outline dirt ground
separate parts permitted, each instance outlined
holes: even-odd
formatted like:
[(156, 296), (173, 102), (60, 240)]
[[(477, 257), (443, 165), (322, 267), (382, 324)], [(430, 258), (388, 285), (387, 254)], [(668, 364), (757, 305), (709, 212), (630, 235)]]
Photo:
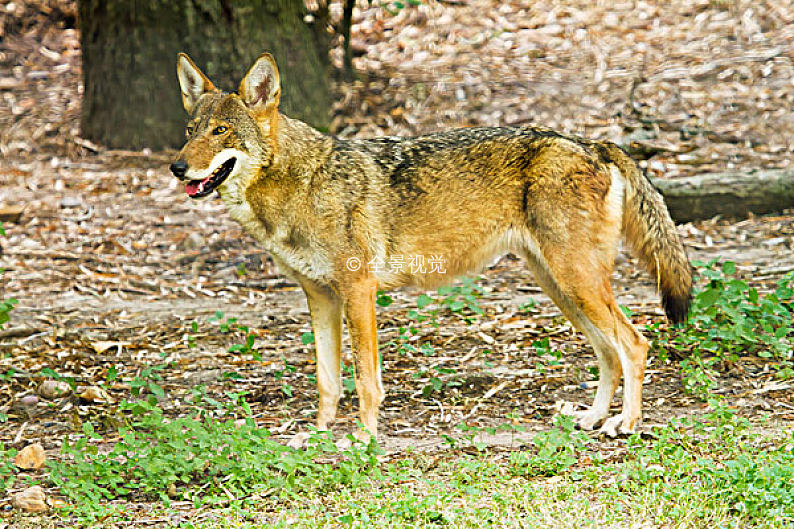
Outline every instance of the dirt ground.
[[(79, 138), (79, 44), (73, 27), (45, 17), (35, 25), (8, 33), (0, 43), (0, 152), (0, 205), (24, 205), (20, 220), (6, 224), (7, 237), (0, 239), (0, 296), (20, 299), (9, 326), (0, 333), (0, 373), (14, 372), (0, 381), (0, 410), (10, 418), (0, 425), (0, 443), (17, 448), (38, 439), (55, 458), (63, 437), (79, 431), (82, 420), (111, 425), (116, 403), (130, 396), (129, 381), (152, 365), (172, 364), (163, 371), (164, 408), (178, 415), (192, 388), (203, 383), (211, 396), (222, 397), (224, 391), (248, 391), (255, 419), (285, 440), (313, 422), (317, 404), (312, 347), (300, 342), (310, 326), (305, 300), (296, 285), (282, 278), (267, 255), (227, 217), (218, 198), (191, 202), (166, 169), (172, 153), (106, 151)], [(453, 126), (530, 120), (595, 137), (630, 137), (657, 150), (645, 163), (652, 171), (675, 176), (716, 169), (786, 166), (792, 154), (794, 86), (791, 81), (794, 10), (779, 3), (675, 2), (591, 8), (569, 0), (548, 11), (519, 2), (472, 0), (461, 5), (432, 3), (394, 18), (363, 8), (357, 16), (357, 45), (370, 51), (357, 61), (365, 76), (351, 88), (341, 87), (335, 130), (346, 135), (420, 132)], [(394, 342), (419, 292), (393, 292), (394, 304), (379, 311), (379, 333), (387, 393), (380, 417), (387, 452), (409, 446), (437, 450), (458, 423), (493, 427), (513, 420), (533, 431), (545, 427), (565, 402), (590, 403), (595, 355), (536, 286), (519, 260), (509, 255), (481, 273), (483, 315), (470, 324), (455, 314), (441, 312), (437, 329), (425, 325), (415, 341), (434, 345), (435, 355), (400, 354)], [(680, 226), (692, 260), (734, 260), (744, 278), (764, 289), (794, 267), (794, 211), (735, 221), (716, 219)], [(791, 385), (777, 382), (758, 357), (748, 356), (722, 372), (719, 392), (748, 417), (768, 413), (777, 421), (794, 421)], [(645, 378), (645, 428), (703, 409), (704, 404), (683, 392), (676, 361), (660, 362), (654, 352)], [(639, 326), (664, 319), (650, 279), (628, 254), (621, 252), (614, 278), (615, 289)], [(23, 397), (36, 394), (45, 367), (86, 387), (106, 380), (114, 368), (119, 373), (109, 391), (111, 402), (93, 402), (73, 396), (30, 403)], [(210, 319), (218, 310), (255, 331), (260, 360), (226, 350), (245, 339), (241, 332), (224, 333)], [(346, 390), (336, 427), (339, 433), (352, 430), (357, 399)], [(558, 366), (537, 354), (532, 343), (545, 337), (562, 356)], [(445, 387), (427, 396), (421, 391), (438, 375)], [(642, 62), (632, 55), (632, 42), (646, 42)], [(589, 61), (598, 68), (576, 71)], [(510, 443), (507, 434), (492, 442)]]

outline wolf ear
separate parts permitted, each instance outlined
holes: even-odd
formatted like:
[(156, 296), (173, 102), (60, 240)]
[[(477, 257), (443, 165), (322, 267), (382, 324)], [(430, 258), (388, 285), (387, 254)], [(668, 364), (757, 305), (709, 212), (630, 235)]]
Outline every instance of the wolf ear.
[(278, 106), (280, 95), (280, 79), (277, 67), (273, 56), (267, 52), (258, 57), (241, 82), (238, 91), (245, 104), (253, 110), (263, 110), (273, 105)]
[(182, 96), (183, 106), (188, 113), (192, 113), (199, 98), (205, 93), (217, 90), (210, 80), (204, 75), (187, 55), (179, 52), (177, 64), (177, 73)]

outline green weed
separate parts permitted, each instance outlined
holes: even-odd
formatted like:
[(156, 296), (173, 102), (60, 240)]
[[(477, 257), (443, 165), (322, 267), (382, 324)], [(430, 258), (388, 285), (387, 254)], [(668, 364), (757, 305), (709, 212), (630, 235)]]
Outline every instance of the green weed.
[(6, 449), (4, 444), (0, 442), (0, 493), (12, 487), (16, 479), (16, 475), (17, 469), (13, 462), (14, 458), (18, 452), (13, 449)]
[[(50, 481), (74, 503), (73, 513), (90, 517), (100, 512), (99, 506), (115, 499), (158, 499), (168, 506), (172, 500), (189, 500), (197, 506), (223, 505), (257, 495), (274, 493), (279, 496), (292, 497), (308, 491), (320, 491), (340, 486), (356, 487), (369, 477), (378, 475), (375, 445), (362, 448), (356, 446), (342, 455), (330, 437), (316, 433), (310, 440), (307, 451), (293, 450), (271, 439), (269, 430), (257, 428), (251, 418), (235, 421), (233, 417), (223, 420), (222, 416), (251, 414), (242, 394), (230, 394), (230, 400), (224, 404), (209, 398), (198, 388), (194, 393), (195, 410), (186, 416), (172, 419), (165, 416), (161, 408), (146, 401), (124, 402), (120, 408), (128, 417), (127, 424), (118, 431), (118, 439), (109, 451), (100, 451), (96, 445), (104, 439), (88, 423), (84, 423), (84, 435), (75, 440), (65, 440), (62, 450), (66, 460), (49, 461)], [(216, 410), (208, 413), (207, 406)]]
[[(440, 287), (435, 298), (423, 293), (417, 299), (416, 309), (409, 310), (407, 314), (409, 321), (408, 325), (402, 326), (398, 329), (398, 338), (387, 345), (396, 347), (399, 354), (421, 354), (425, 356), (434, 356), (435, 348), (429, 342), (419, 343), (421, 335), (428, 331), (428, 326), (434, 330), (439, 327), (438, 317), (442, 314), (454, 314), (461, 318), (469, 325), (485, 312), (479, 304), (479, 299), (484, 291), (482, 287), (477, 284), (475, 280), (467, 277), (461, 277), (459, 285)], [(376, 301), (379, 306), (389, 306), (394, 300), (390, 297), (379, 291)]]
[(532, 440), (533, 450), (529, 452), (522, 451), (511, 453), (509, 458), (510, 464), (510, 471), (513, 475), (529, 477), (538, 476), (551, 476), (556, 475), (567, 470), (576, 463), (591, 441), (587, 434), (577, 429), (572, 418), (565, 416), (559, 416), (554, 419), (554, 427), (550, 430), (537, 433)]
[(284, 395), (288, 397), (293, 397), (293, 387), (285, 380), (283, 380), (286, 376), (294, 373), (298, 370), (296, 367), (288, 363), (286, 357), (281, 356), (284, 364), (284, 369), (275, 370), (273, 374), (276, 380), (282, 382), (281, 386), (281, 390)]
[[(242, 355), (250, 354), (256, 360), (261, 360), (261, 356), (254, 346), (256, 342), (257, 336), (249, 327), (238, 322), (237, 318), (233, 317), (225, 317), (224, 313), (216, 310), (215, 314), (208, 319), (209, 323), (217, 325), (219, 332), (223, 334), (235, 334), (242, 335), (244, 339), (243, 343), (237, 343), (230, 345), (227, 351), (233, 353), (238, 353)], [(191, 325), (191, 328), (194, 333), (198, 331), (198, 323), (194, 321)], [(188, 336), (188, 343), (191, 347), (195, 346), (195, 339)]]
[(558, 348), (556, 349), (552, 349), (549, 338), (545, 337), (540, 340), (534, 341), (532, 345), (535, 351), (542, 361), (542, 363), (536, 366), (540, 373), (544, 373), (548, 368), (560, 366), (562, 362), (562, 350)]
[[(4, 328), (5, 325), (10, 319), (9, 313), (13, 310), (14, 306), (19, 301), (13, 297), (6, 300), (0, 299), (0, 330)], [(5, 236), (6, 234), (2, 222), (0, 222), (0, 236)], [(0, 275), (5, 271), (0, 267)]]
[(714, 385), (718, 366), (724, 362), (737, 362), (741, 356), (752, 354), (768, 360), (768, 364), (780, 377), (787, 378), (793, 376), (792, 363), (794, 336), (794, 273), (789, 273), (777, 282), (773, 291), (763, 294), (736, 276), (736, 265), (731, 262), (718, 263), (713, 261), (708, 263), (695, 262), (704, 284), (695, 288), (689, 321), (682, 330), (673, 328), (662, 331), (656, 326), (648, 326), (651, 332), (658, 335), (657, 345), (666, 353), (668, 349), (685, 358), (681, 363), (684, 374), (684, 386), (687, 391), (705, 399)]

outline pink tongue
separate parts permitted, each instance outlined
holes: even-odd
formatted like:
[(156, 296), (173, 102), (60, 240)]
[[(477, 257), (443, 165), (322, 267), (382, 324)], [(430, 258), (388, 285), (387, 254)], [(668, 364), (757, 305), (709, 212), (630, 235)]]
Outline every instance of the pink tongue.
[(189, 196), (193, 196), (203, 191), (204, 186), (208, 183), (211, 178), (211, 176), (201, 181), (191, 181), (187, 183), (185, 188), (186, 192)]
[(192, 196), (198, 193), (199, 183), (198, 181), (192, 181), (187, 183), (185, 188), (186, 192), (189, 196)]

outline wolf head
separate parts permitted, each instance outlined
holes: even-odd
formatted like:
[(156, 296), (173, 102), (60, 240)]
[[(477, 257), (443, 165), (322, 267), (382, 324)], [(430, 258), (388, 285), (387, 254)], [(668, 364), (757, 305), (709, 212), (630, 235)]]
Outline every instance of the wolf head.
[(177, 64), (177, 72), (184, 108), (191, 115), (186, 128), (187, 141), (170, 167), (173, 174), (186, 183), (185, 190), (191, 198), (205, 197), (217, 189), (223, 194), (227, 191), (244, 189), (247, 182), (262, 168), (272, 164), (276, 151), (276, 131), (279, 116), (280, 82), (276, 63), (270, 54), (263, 54), (256, 60), (239, 85), (238, 93), (225, 93), (217, 89), (209, 79), (201, 72), (187, 55), (179, 53)]

